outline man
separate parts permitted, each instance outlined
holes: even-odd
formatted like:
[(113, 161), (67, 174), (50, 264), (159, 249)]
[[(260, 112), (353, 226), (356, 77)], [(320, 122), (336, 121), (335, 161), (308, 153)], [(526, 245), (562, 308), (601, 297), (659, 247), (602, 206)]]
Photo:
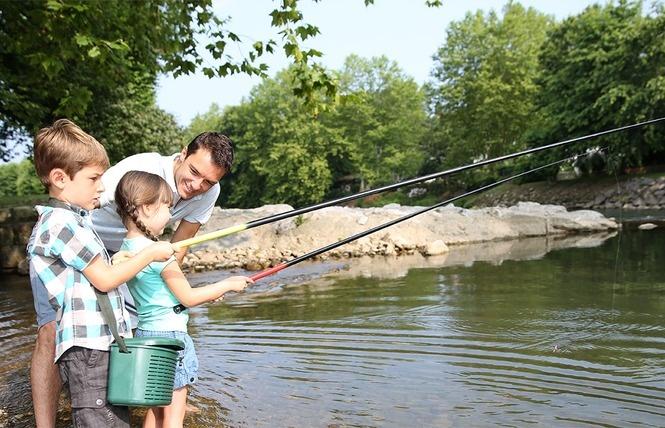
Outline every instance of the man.
[[(132, 170), (151, 172), (164, 178), (170, 186), (174, 194), (174, 205), (171, 211), (171, 224), (180, 221), (170, 241), (175, 242), (192, 237), (198, 232), (199, 228), (209, 220), (220, 190), (219, 182), (230, 169), (234, 158), (233, 143), (227, 136), (213, 132), (206, 132), (197, 136), (179, 153), (169, 156), (163, 156), (157, 153), (146, 153), (130, 156), (109, 169), (103, 174), (102, 180), (105, 190), (100, 199), (100, 209), (93, 211), (92, 216), (93, 227), (99, 235), (108, 251), (114, 253), (118, 251), (126, 231), (116, 211), (114, 197), (116, 185), (125, 173)], [(31, 365), (31, 383), (36, 422), (38, 427), (54, 427), (61, 383), (57, 367), (53, 362), (55, 353), (55, 321), (51, 321), (39, 328)], [(135, 326), (136, 322), (136, 313), (131, 296), (124, 285), (122, 290)], [(184, 249), (175, 255), (180, 263), (184, 257), (187, 250)]]

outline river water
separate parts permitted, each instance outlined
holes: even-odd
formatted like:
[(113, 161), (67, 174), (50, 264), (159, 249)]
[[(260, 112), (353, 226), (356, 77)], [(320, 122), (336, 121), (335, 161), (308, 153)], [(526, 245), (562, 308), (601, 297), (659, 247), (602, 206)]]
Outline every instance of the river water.
[[(665, 229), (648, 231), (626, 230), (615, 236), (584, 237), (555, 241), (540, 238), (454, 248), (449, 255), (433, 258), (357, 259), (338, 264), (312, 264), (283, 273), (243, 295), (232, 296), (227, 301), (192, 310), (190, 328), (201, 362), (200, 380), (189, 396), (199, 412), (187, 414), (185, 426), (280, 427), (531, 426), (665, 426)], [(0, 295), (0, 426), (33, 426), (27, 370), (35, 332), (31, 295), (25, 277), (4, 277)], [(205, 283), (229, 273), (217, 272), (191, 275), (192, 283)], [(59, 413), (59, 426), (69, 426), (68, 410)]]

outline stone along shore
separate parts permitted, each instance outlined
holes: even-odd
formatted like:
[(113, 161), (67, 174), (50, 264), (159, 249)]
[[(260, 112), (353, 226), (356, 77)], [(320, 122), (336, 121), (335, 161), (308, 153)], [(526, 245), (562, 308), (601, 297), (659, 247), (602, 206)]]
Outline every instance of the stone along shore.
[[(440, 255), (466, 244), (541, 236), (561, 237), (571, 234), (602, 232), (617, 229), (617, 222), (597, 212), (588, 210), (568, 211), (564, 207), (527, 202), (504, 208), (463, 209), (451, 205), (434, 210), (332, 250), (317, 257), (321, 260), (368, 256), (387, 256), (419, 253), (425, 256)], [(183, 264), (185, 271), (197, 271), (239, 268), (254, 271), (272, 266), (412, 212), (421, 208), (392, 204), (381, 208), (360, 208), (332, 207), (252, 229), (192, 247)], [(260, 208), (243, 210), (215, 208), (212, 218), (201, 230), (202, 234), (293, 209), (288, 205), (268, 205)]]

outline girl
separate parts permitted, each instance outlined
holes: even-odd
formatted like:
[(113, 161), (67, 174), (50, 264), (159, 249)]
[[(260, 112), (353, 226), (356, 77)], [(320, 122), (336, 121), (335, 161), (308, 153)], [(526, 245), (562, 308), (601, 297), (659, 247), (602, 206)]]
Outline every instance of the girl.
[[(250, 278), (239, 276), (231, 277), (219, 282), (202, 287), (192, 288), (173, 257), (165, 262), (153, 262), (127, 283), (129, 289), (136, 302), (139, 320), (136, 337), (157, 336), (181, 339), (185, 344), (185, 349), (179, 353), (179, 358), (176, 370), (172, 403), (166, 407), (157, 407), (148, 409), (143, 427), (182, 426), (184, 420), (187, 391), (187, 385), (193, 384), (197, 378), (198, 362), (192, 341), (187, 332), (188, 312), (175, 313), (173, 307), (181, 303), (188, 307), (217, 299), (229, 291), (240, 291), (253, 282)], [(140, 171), (129, 171), (120, 181), (116, 189), (115, 198), (118, 212), (127, 230), (127, 234), (121, 249), (134, 254), (155, 241), (170, 219), (169, 209), (173, 201), (173, 193), (167, 182), (157, 175)]]

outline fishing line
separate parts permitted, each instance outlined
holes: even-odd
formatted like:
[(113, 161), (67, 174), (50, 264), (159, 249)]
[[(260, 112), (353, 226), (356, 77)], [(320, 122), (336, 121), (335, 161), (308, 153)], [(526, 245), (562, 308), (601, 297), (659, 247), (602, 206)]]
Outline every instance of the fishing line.
[(614, 133), (652, 124), (663, 121), (664, 117), (641, 122), (566, 140), (490, 159), (485, 160), (411, 179), (374, 189), (370, 189), (362, 192), (333, 200), (269, 216), (242, 224), (235, 225), (227, 228), (201, 235), (174, 243), (178, 247), (182, 249), (191, 246), (263, 225), (292, 217), (327, 207), (366, 197), (371, 195), (430, 180), (495, 163), (575, 143)]
[(619, 202), (619, 230), (617, 242), (617, 247), (615, 256), (614, 281), (612, 285), (612, 293), (611, 310), (614, 311), (615, 297), (616, 289), (618, 285), (618, 265), (620, 256), (620, 252), (624, 225), (623, 218), (623, 203), (621, 195), (622, 195), (620, 185), (617, 169), (619, 168), (613, 168), (617, 189), (617, 198)]
[[(485, 191), (504, 183), (527, 175), (571, 160), (581, 156), (588, 156), (588, 152), (581, 155), (572, 156), (514, 175), (467, 192), (443, 201), (431, 206), (423, 208), (401, 217), (379, 225), (336, 242), (320, 248), (267, 269), (250, 276), (253, 281), (257, 281), (301, 262), (338, 247), (412, 218), (419, 215), (472, 195), (478, 193)], [(186, 309), (185, 305), (180, 304), (173, 307), (174, 313), (179, 313)]]

